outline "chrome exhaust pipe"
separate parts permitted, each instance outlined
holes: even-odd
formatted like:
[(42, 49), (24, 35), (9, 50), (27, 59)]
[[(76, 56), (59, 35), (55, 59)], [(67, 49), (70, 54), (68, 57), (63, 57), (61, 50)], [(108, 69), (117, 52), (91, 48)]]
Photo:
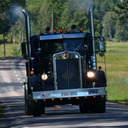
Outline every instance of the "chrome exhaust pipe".
[(94, 13), (95, 5), (93, 4), (90, 9), (91, 19), (91, 28), (92, 40), (93, 50), (92, 63), (93, 69), (96, 70), (97, 68), (96, 55), (95, 42), (94, 36), (95, 38), (94, 29), (94, 17), (93, 19)]
[(29, 16), (28, 12), (24, 9), (22, 11), (25, 17), (26, 31), (27, 44), (28, 56), (29, 57), (31, 57), (31, 46), (30, 39), (31, 35), (30, 28)]

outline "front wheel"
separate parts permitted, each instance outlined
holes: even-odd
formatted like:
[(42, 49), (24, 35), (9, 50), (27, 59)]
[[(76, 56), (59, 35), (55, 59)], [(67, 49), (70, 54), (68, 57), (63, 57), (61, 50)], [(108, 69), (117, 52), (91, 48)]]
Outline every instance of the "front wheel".
[(25, 84), (24, 89), (24, 93), (25, 107), (25, 114), (28, 115), (32, 115), (34, 113), (32, 113), (31, 100), (29, 98), (28, 92), (28, 88), (27, 84)]
[(45, 114), (45, 106), (40, 102), (42, 101), (35, 101), (37, 102), (33, 101), (33, 115), (34, 117), (39, 116), (41, 116), (41, 114)]
[(101, 113), (105, 113), (106, 109), (106, 101), (105, 97), (98, 97), (97, 99), (96, 108), (96, 112)]
[(105, 113), (106, 109), (106, 98), (104, 97), (97, 97), (96, 99), (92, 99), (90, 102), (90, 110), (92, 113), (96, 113), (94, 112), (99, 113)]
[(89, 104), (86, 100), (85, 102), (81, 102), (79, 106), (81, 114), (82, 113), (89, 113)]

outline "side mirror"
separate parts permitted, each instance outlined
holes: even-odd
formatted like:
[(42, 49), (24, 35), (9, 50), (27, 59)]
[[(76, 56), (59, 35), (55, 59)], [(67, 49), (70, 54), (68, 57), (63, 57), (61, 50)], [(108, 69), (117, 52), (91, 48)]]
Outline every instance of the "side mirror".
[(106, 47), (105, 42), (103, 37), (99, 37), (99, 46), (100, 56), (104, 56), (104, 54), (106, 51)]
[(23, 58), (24, 56), (24, 59), (27, 59), (26, 48), (26, 43), (24, 41), (22, 44), (21, 42), (22, 54)]

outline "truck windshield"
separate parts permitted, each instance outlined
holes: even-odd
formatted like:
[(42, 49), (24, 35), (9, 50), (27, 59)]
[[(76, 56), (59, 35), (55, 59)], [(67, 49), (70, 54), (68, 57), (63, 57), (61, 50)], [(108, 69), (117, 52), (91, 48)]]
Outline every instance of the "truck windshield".
[(66, 39), (68, 40), (63, 40), (63, 44), (64, 50), (71, 51), (79, 51), (83, 50), (84, 40), (85, 39)]
[(65, 39), (63, 40), (50, 40), (42, 41), (41, 45), (42, 49), (43, 52), (46, 53), (55, 53), (65, 51), (82, 51), (83, 50), (84, 40), (85, 39)]

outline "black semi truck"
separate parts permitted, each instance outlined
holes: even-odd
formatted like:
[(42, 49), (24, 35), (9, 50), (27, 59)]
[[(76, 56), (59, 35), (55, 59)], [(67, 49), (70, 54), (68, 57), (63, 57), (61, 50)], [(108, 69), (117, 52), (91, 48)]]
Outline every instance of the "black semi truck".
[[(35, 35), (31, 36), (30, 31), (29, 15), (24, 8), (22, 11), (25, 17), (26, 23), (27, 42), (22, 43), (22, 53), (23, 57), (27, 60), (26, 64), (27, 80), (24, 84), (25, 102), (25, 111), (27, 115), (31, 115), (38, 116), (45, 113), (45, 107), (53, 105), (61, 105), (68, 104), (79, 105), (80, 111), (81, 113), (96, 112), (100, 113), (104, 113), (106, 109), (106, 89), (105, 91), (106, 83), (106, 77), (105, 72), (101, 70), (101, 68), (97, 69), (96, 47), (95, 43), (93, 13), (95, 6), (96, 5), (92, 5), (90, 9), (91, 23), (91, 33), (85, 32), (81, 29), (78, 31), (75, 30), (75, 25), (72, 26), (72, 30), (67, 30), (64, 32), (61, 28), (58, 33), (55, 29), (53, 32), (48, 31), (51, 29), (47, 28), (46, 34), (42, 30), (39, 35)], [(99, 37), (99, 52), (102, 57), (105, 52), (105, 43), (102, 37)]]

